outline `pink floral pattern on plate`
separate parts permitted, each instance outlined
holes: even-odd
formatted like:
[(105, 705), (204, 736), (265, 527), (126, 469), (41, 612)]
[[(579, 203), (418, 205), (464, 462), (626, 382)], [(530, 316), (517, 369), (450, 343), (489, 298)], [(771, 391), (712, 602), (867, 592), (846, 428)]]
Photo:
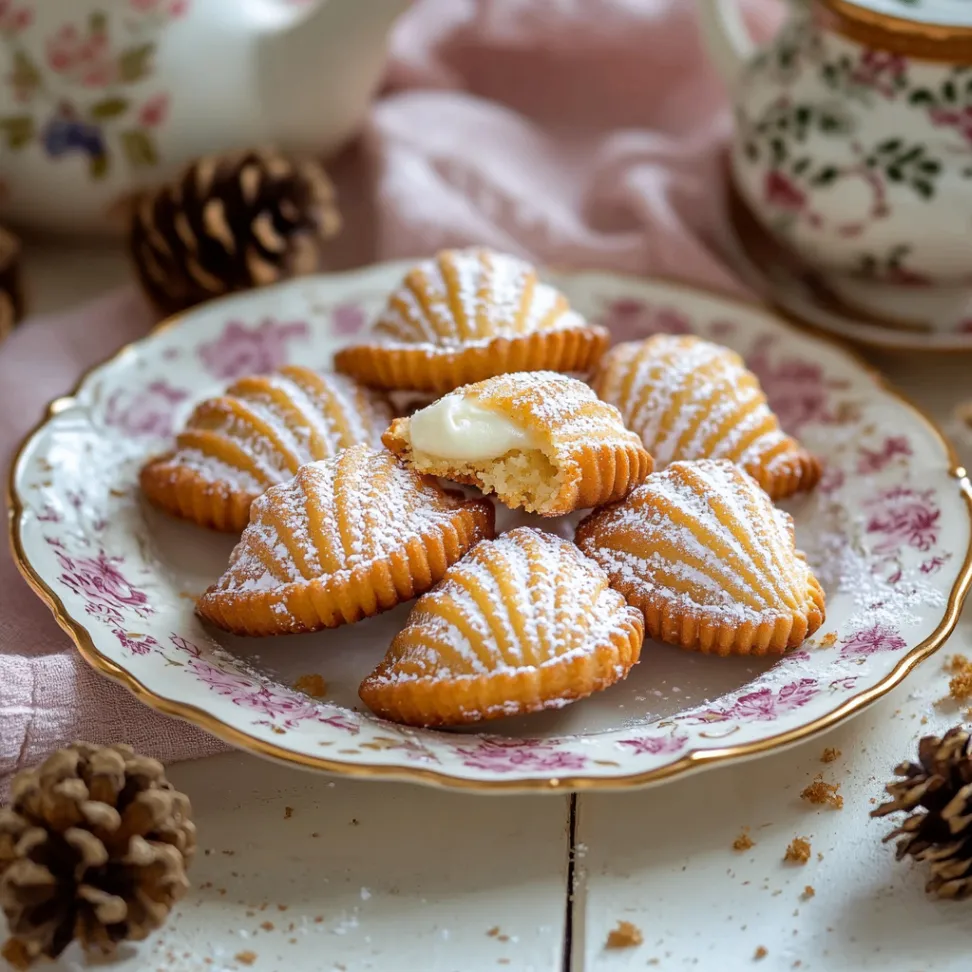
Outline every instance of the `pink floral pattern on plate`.
[(199, 358), (213, 377), (225, 380), (231, 380), (251, 374), (267, 373), (280, 367), (290, 361), (290, 343), (297, 340), (306, 340), (310, 332), (310, 325), (305, 321), (292, 321), (282, 322), (268, 316), (251, 327), (241, 320), (229, 320), (216, 339), (200, 345), (198, 351)]
[[(581, 313), (612, 326), (616, 338), (634, 338), (662, 330), (703, 335), (737, 349), (756, 370), (785, 426), (827, 459), (824, 479), (816, 493), (792, 505), (799, 539), (827, 584), (827, 632), (752, 677), (739, 667), (739, 683), (711, 699), (706, 677), (722, 660), (691, 658), (663, 645), (646, 646), (634, 703), (617, 706), (623, 689), (610, 690), (547, 715), (488, 726), (480, 734), (403, 729), (359, 711), (355, 679), (336, 675), (333, 698), (317, 699), (291, 688), (300, 672), (318, 670), (330, 685), (335, 658), (369, 658), (346, 665), (359, 679), (389, 642), (393, 615), (307, 639), (257, 644), (218, 639), (194, 615), (193, 600), (226, 561), (213, 536), (184, 527), (160, 531), (144, 516), (137, 489), (138, 468), (171, 430), (173, 413), (211, 392), (213, 383), (293, 363), (326, 362), (340, 341), (352, 338), (377, 311), (404, 268), (394, 265), (256, 291), (191, 310), (179, 325), (148, 336), (133, 351), (103, 367), (77, 394), (79, 408), (60, 410), (32, 440), (14, 471), (19, 535), (30, 564), (103, 658), (191, 717), (200, 710), (265, 752), (332, 769), (347, 765), (393, 775), (434, 772), (440, 780), (514, 785), (525, 780), (564, 785), (576, 777), (605, 782), (644, 777), (714, 747), (765, 748), (773, 737), (825, 721), (866, 690), (887, 685), (898, 662), (937, 632), (961, 573), (971, 534), (965, 488), (949, 470), (947, 453), (926, 424), (839, 349), (787, 328), (773, 314), (681, 288), (594, 273), (562, 277), (560, 283)], [(677, 672), (678, 696), (669, 695), (665, 712), (655, 708), (652, 659), (664, 658)]]

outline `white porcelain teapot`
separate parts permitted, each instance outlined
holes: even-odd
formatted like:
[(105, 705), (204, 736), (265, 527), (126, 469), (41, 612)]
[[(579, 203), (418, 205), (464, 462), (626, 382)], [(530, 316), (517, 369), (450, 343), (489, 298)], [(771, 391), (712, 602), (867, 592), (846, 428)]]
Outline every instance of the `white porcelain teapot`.
[(169, 176), (191, 158), (214, 151), (272, 143), (288, 149), (326, 154), (338, 148), (354, 133), (382, 76), (387, 30), (408, 0), (0, 0), (0, 220), (48, 231), (87, 233), (111, 230), (110, 213), (135, 190)]
[(828, 288), (854, 310), (897, 323), (950, 329), (972, 320), (972, 6), (971, 0), (803, 0), (792, 4), (789, 20), (770, 45), (757, 51), (743, 23), (737, 0), (700, 0), (700, 15), (713, 58), (724, 74), (735, 103), (736, 130), (732, 152), (732, 174), (738, 194), (760, 224), (807, 265), (820, 271)]

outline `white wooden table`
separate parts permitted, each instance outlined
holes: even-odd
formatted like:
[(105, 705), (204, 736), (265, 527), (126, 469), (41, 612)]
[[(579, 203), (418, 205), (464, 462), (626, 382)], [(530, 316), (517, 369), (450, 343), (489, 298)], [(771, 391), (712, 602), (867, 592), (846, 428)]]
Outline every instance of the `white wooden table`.
[[(128, 948), (112, 967), (121, 972), (140, 970), (296, 972), (379, 970), (383, 972), (475, 972), (507, 968), (521, 972), (586, 972), (629, 969), (774, 972), (793, 969), (821, 972), (965, 972), (972, 967), (972, 904), (939, 903), (925, 898), (921, 870), (893, 861), (893, 850), (879, 842), (889, 823), (867, 817), (897, 761), (914, 754), (920, 734), (943, 731), (961, 718), (959, 711), (934, 704), (948, 691), (942, 661), (951, 652), (972, 653), (972, 621), (968, 613), (946, 649), (868, 712), (801, 746), (762, 759), (715, 769), (644, 791), (580, 796), (485, 797), (393, 784), (329, 780), (237, 753), (172, 767), (170, 778), (193, 798), (203, 851), (192, 868), (193, 889), (164, 930), (141, 946)], [(129, 277), (120, 252), (48, 246), (27, 252), (34, 312), (68, 307)], [(960, 396), (972, 397), (968, 361), (878, 361), (896, 383), (944, 422)], [(798, 794), (818, 772), (841, 785), (842, 810), (822, 809), (803, 803)], [(606, 949), (607, 934), (620, 920), (634, 923), (645, 939), (638, 947)], [(811, 860), (802, 866), (782, 862), (786, 847), (796, 835), (812, 842)], [(745, 827), (756, 845), (741, 853), (731, 845)], [(51, 972), (84, 967), (73, 949)], [(836, 762), (820, 763), (825, 746), (842, 751)]]

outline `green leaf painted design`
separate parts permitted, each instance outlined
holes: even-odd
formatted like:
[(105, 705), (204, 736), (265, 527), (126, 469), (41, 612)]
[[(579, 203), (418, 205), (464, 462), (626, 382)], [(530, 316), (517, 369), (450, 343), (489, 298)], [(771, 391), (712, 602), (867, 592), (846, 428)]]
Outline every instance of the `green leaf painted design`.
[(155, 50), (155, 43), (148, 43), (127, 49), (119, 55), (118, 66), (120, 80), (124, 83), (131, 83), (147, 77), (151, 72), (151, 60)]
[(41, 86), (42, 76), (34, 61), (28, 53), (22, 49), (17, 49), (13, 55), (13, 69), (7, 78), (14, 89), (25, 93), (28, 98)]
[(109, 170), (109, 157), (106, 153), (102, 155), (92, 156), (89, 160), (89, 175), (91, 179), (96, 180), (104, 179), (107, 175)]
[(106, 32), (107, 26), (107, 15), (102, 11), (94, 11), (89, 16), (89, 30), (91, 34), (102, 34)]
[(122, 147), (127, 161), (133, 167), (142, 167), (155, 165), (158, 161), (158, 153), (153, 139), (149, 132), (143, 129), (133, 129), (120, 133)]
[(125, 113), (129, 107), (129, 101), (121, 97), (110, 97), (98, 102), (91, 107), (90, 112), (91, 117), (96, 120), (105, 120), (117, 117)]
[(0, 132), (2, 132), (8, 149), (15, 150), (22, 148), (30, 143), (36, 137), (35, 125), (33, 117), (28, 115), (0, 117)]

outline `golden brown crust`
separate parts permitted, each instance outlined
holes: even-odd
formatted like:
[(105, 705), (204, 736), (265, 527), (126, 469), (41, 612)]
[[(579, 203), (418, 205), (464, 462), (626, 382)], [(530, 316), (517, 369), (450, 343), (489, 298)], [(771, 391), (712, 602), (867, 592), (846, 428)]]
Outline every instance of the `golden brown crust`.
[(315, 631), (354, 622), (389, 609), (428, 590), (441, 579), (447, 569), (479, 540), (491, 538), (494, 533), (494, 508), (487, 500), (468, 500), (456, 509), (450, 523), (433, 532), (413, 537), (389, 555), (356, 568), (307, 581), (301, 580), (265, 590), (243, 592), (220, 590), (214, 585), (198, 601), (200, 615), (223, 629), (242, 635), (264, 636)]
[(141, 491), (153, 505), (174, 516), (191, 521), (202, 527), (225, 532), (240, 533), (248, 523), (250, 507), (259, 494), (231, 489), (228, 485), (214, 483), (206, 479), (190, 468), (179, 467), (172, 452), (149, 461), (141, 470), (139, 479)]
[(608, 344), (608, 332), (600, 326), (588, 325), (582, 328), (544, 331), (513, 337), (500, 337), (470, 346), (445, 347), (370, 344), (355, 345), (337, 352), (334, 361), (336, 370), (349, 375), (369, 387), (391, 390), (416, 390), (443, 394), (456, 388), (502, 374), (545, 370), (550, 371), (587, 373), (594, 368)]
[(386, 661), (362, 682), (359, 691), (360, 698), (381, 718), (408, 725), (430, 727), (468, 724), (501, 717), (526, 714), (586, 697), (624, 678), (639, 658), (644, 635), (643, 621), (637, 612), (631, 611), (603, 642), (592, 647), (589, 652), (563, 657), (534, 668), (497, 672), (480, 676), (446, 679), (429, 679), (394, 682), (384, 678)]

